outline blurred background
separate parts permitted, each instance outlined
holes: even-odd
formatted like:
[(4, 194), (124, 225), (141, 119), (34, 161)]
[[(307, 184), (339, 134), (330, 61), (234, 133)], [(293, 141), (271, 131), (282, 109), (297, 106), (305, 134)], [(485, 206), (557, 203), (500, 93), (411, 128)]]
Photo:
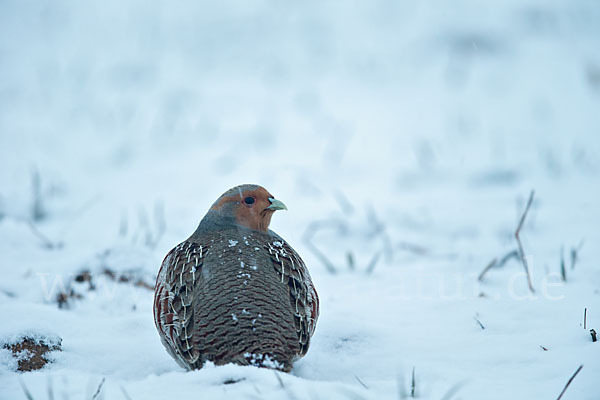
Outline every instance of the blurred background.
[[(287, 218), (297, 237), (313, 219), (327, 218), (334, 211), (348, 212), (349, 207), (376, 208), (382, 218), (413, 227), (437, 221), (436, 231), (444, 228), (444, 214), (489, 214), (491, 206), (480, 198), (497, 189), (513, 199), (545, 184), (551, 198), (567, 184), (576, 199), (597, 198), (598, 190), (573, 179), (597, 181), (600, 168), (600, 5), (595, 1), (427, 1), (317, 2), (288, 3), (265, 1), (184, 2), (134, 1), (72, 2), (64, 1), (0, 2), (0, 215), (43, 220), (60, 236), (89, 237), (91, 245), (113, 240), (119, 222), (139, 218), (141, 208), (163, 207), (173, 240), (192, 231), (210, 204), (225, 190), (240, 183), (259, 183), (286, 202), (292, 211)], [(451, 199), (465, 194), (469, 188), (468, 201)]]
[(309, 2), (296, 3), (261, 1), (187, 2), (129, 1), (78, 2), (58, 1), (21, 2), (4, 0), (0, 4), (0, 155), (2, 162), (0, 181), (4, 212), (22, 214), (32, 169), (41, 171), (43, 182), (66, 196), (123, 195), (122, 188), (134, 188), (141, 198), (164, 198), (184, 184), (173, 176), (185, 177), (188, 197), (204, 186), (212, 199), (232, 185), (247, 181), (260, 182), (276, 193), (281, 180), (306, 194), (342, 189), (367, 198), (459, 175), (475, 183), (512, 184), (532, 173), (554, 178), (574, 173), (599, 174), (600, 81), (600, 7), (596, 1), (437, 1)]
[[(588, 264), (598, 260), (600, 175), (600, 4), (597, 0), (313, 1), (22, 1), (0, 0), (0, 270), (0, 294), (26, 292), (31, 302), (56, 305), (56, 293), (44, 293), (34, 273), (75, 274), (85, 271), (134, 271), (150, 288), (163, 255), (192, 232), (212, 202), (227, 189), (241, 183), (259, 183), (288, 205), (289, 212), (276, 214), (271, 225), (305, 257), (324, 302), (315, 348), (295, 373), (304, 378), (347, 379), (357, 372), (389, 380), (384, 393), (394, 392), (396, 362), (426, 363), (427, 357), (441, 357), (442, 364), (431, 363), (436, 379), (447, 379), (440, 391), (463, 377), (441, 373), (462, 354), (463, 342), (429, 351), (437, 332), (456, 321), (441, 322), (427, 315), (463, 313), (473, 335), (481, 334), (472, 319), (479, 289), (469, 287), (489, 260), (514, 248), (514, 229), (532, 188), (537, 192), (528, 221), (525, 245), (533, 260), (534, 284), (559, 269), (560, 257), (584, 243)], [(91, 303), (73, 300), (91, 316), (58, 314), (68, 329), (57, 332), (75, 347), (63, 357), (86, 373), (129, 375), (128, 359), (119, 358), (92, 366), (68, 357), (102, 358), (111, 344), (107, 341), (91, 356), (76, 323), (103, 329), (104, 307), (121, 307), (113, 297)], [(456, 306), (436, 290), (433, 301), (421, 303), (393, 297), (411, 288), (414, 271), (420, 267), (468, 280), (468, 299)], [(136, 319), (157, 351), (139, 362), (140, 376), (173, 370), (151, 327), (151, 290), (126, 299), (127, 307), (139, 305)], [(518, 332), (507, 330), (499, 343), (481, 342), (480, 352), (456, 368), (478, 376), (480, 388), (494, 388), (495, 374), (483, 372)], [(358, 284), (369, 286), (375, 302), (398, 305), (413, 322), (397, 321), (401, 329), (390, 329), (384, 316), (349, 296)], [(567, 372), (556, 372), (565, 359), (559, 357), (534, 376), (512, 367), (499, 372), (523, 383), (523, 398), (533, 398), (525, 380), (551, 379), (550, 395)], [(373, 370), (357, 357), (368, 357), (381, 342), (378, 356), (395, 358)], [(558, 311), (549, 304), (526, 336), (540, 328)], [(16, 296), (21, 316), (32, 315), (23, 327), (37, 326), (40, 319)], [(519, 305), (522, 314), (504, 315), (504, 321), (529, 321), (534, 311)], [(343, 359), (349, 371), (335, 375), (324, 359)], [(490, 289), (506, 294), (507, 275)], [(597, 270), (587, 269), (589, 285), (599, 285)], [(353, 312), (371, 320), (348, 325)], [(396, 332), (403, 332), (406, 348), (397, 349)], [(573, 288), (575, 312), (585, 305)], [(347, 349), (348, 338), (370, 338)], [(591, 374), (582, 393), (590, 394), (594, 379)], [(564, 322), (574, 314), (570, 310), (555, 320)], [(524, 280), (518, 279), (519, 291), (527, 293)], [(361, 272), (374, 272), (367, 284)], [(42, 330), (57, 324), (40, 322)], [(350, 273), (340, 284), (340, 272)], [(502, 305), (491, 314), (503, 315)], [(471, 337), (461, 330), (455, 337)]]

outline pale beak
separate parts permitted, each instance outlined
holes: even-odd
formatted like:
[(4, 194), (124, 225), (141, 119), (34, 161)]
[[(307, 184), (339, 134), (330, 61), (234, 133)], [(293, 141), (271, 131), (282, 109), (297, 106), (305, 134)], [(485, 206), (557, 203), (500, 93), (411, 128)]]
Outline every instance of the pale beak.
[(283, 202), (274, 198), (270, 198), (268, 199), (271, 204), (271, 205), (267, 207), (267, 209), (276, 211), (277, 210), (287, 210), (287, 208)]

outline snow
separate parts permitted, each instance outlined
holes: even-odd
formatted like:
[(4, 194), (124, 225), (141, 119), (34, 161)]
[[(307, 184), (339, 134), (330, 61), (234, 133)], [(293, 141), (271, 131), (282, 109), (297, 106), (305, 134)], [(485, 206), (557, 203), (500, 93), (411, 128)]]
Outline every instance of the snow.
[(252, 359), (250, 361), (250, 365), (258, 365), (262, 364), (270, 368), (278, 369), (282, 369), (283, 365), (276, 361), (272, 359), (269, 355), (249, 353), (244, 353), (244, 357)]
[[(579, 365), (584, 365), (562, 399), (599, 399), (600, 343), (591, 341), (590, 329), (600, 330), (600, 204), (600, 3), (583, 0), (545, 2), (537, 0), (426, 2), (227, 2), (68, 2), (61, 0), (34, 2), (5, 1), (0, 4), (0, 319), (0, 343), (12, 343), (20, 337), (62, 341), (62, 348), (40, 372), (17, 373), (15, 359), (0, 344), (0, 399), (24, 398), (20, 379), (37, 399), (46, 399), (50, 384), (57, 398), (91, 398), (104, 378), (101, 394), (106, 399), (147, 399), (201, 395), (205, 398), (342, 398), (395, 399), (409, 396), (414, 369), (416, 398), (507, 399), (556, 398)], [(152, 284), (167, 252), (190, 235), (219, 194), (241, 183), (260, 183), (290, 208), (274, 214), (271, 227), (304, 258), (319, 295), (321, 312), (308, 354), (297, 362), (291, 374), (253, 367), (208, 365), (200, 371), (184, 372), (167, 354), (153, 325), (152, 292), (139, 283)], [(484, 266), (516, 248), (514, 232), (532, 188), (536, 197), (520, 234), (536, 292), (530, 294), (520, 261), (515, 259), (477, 279)], [(56, 297), (71, 290), (75, 296), (59, 309)], [(561, 278), (561, 248), (564, 252), (566, 283)], [(94, 285), (77, 279), (88, 270)], [(581, 244), (574, 267), (569, 254)]]

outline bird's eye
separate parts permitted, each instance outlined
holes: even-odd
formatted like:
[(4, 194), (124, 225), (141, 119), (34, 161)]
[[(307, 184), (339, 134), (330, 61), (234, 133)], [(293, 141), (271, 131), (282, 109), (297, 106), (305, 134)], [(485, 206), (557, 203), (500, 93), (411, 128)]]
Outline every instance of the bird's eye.
[(250, 205), (254, 203), (255, 202), (255, 198), (250, 196), (246, 197), (245, 196), (244, 202), (245, 204)]

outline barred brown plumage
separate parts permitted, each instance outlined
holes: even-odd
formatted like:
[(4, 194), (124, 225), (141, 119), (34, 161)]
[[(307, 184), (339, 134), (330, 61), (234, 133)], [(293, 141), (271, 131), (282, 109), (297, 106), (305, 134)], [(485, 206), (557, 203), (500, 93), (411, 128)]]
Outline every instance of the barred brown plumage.
[(213, 205), (192, 235), (169, 252), (162, 263), (157, 279), (154, 303), (154, 320), (162, 342), (171, 356), (185, 369), (199, 369), (208, 360), (218, 365), (229, 363), (267, 367), (289, 371), (294, 361), (307, 353), (319, 314), (319, 299), (305, 264), (296, 251), (280, 237), (268, 228), (274, 210), (285, 209), (283, 203), (275, 199), (262, 187), (255, 185), (241, 185), (227, 191)]

